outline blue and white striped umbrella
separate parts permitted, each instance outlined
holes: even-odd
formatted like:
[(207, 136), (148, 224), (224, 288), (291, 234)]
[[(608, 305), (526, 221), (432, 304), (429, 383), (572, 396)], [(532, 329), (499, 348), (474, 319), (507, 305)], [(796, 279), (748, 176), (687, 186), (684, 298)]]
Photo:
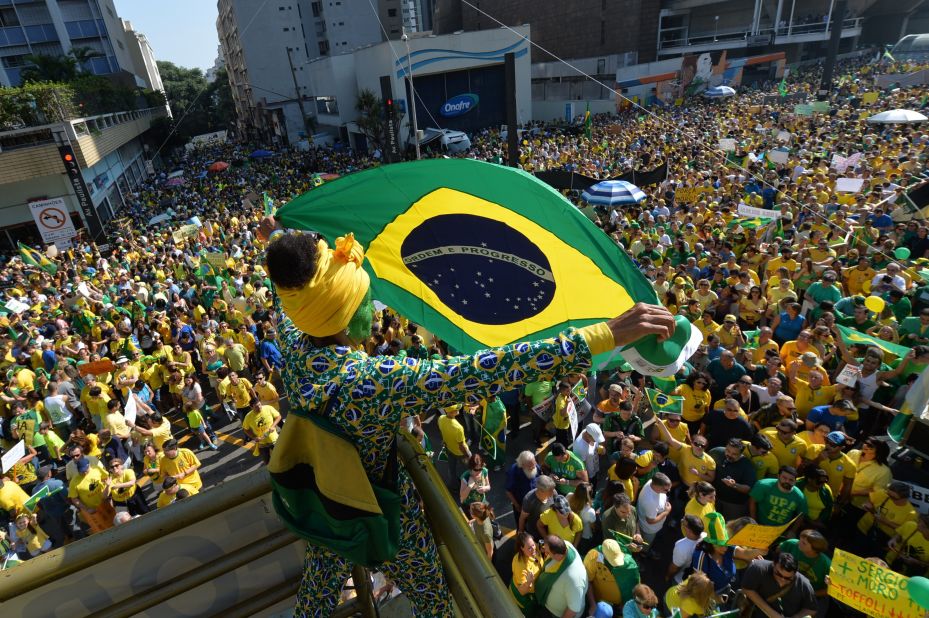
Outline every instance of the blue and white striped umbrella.
[(591, 204), (613, 206), (638, 203), (647, 198), (646, 194), (636, 186), (626, 181), (614, 180), (606, 180), (596, 184), (581, 193), (582, 199)]
[(717, 87), (710, 88), (705, 91), (704, 96), (708, 98), (722, 98), (735, 96), (736, 92), (734, 89), (728, 86), (715, 86)]

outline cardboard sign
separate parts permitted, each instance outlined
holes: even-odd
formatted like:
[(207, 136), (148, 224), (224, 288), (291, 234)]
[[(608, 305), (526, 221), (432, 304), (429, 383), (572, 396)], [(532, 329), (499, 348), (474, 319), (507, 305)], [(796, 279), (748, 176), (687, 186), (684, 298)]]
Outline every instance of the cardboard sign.
[(554, 396), (550, 396), (539, 404), (533, 407), (532, 410), (537, 416), (547, 423), (552, 417), (554, 413)]
[(5, 453), (0, 460), (0, 469), (2, 469), (2, 473), (6, 473), (10, 469), (22, 458), (26, 455), (26, 451), (24, 439), (20, 441)]
[(870, 105), (877, 101), (879, 93), (877, 92), (866, 92), (861, 97), (862, 103)]
[(859, 192), (864, 184), (864, 179), (856, 178), (838, 178), (836, 181), (835, 192), (850, 193), (855, 193)]
[(227, 268), (226, 259), (227, 259), (225, 253), (221, 252), (215, 252), (211, 253), (207, 253), (203, 254), (203, 259), (213, 267), (217, 272), (223, 271)]
[(846, 364), (846, 365), (836, 378), (836, 382), (853, 388), (856, 384), (860, 373), (860, 369), (859, 367)]
[(700, 200), (703, 194), (713, 191), (712, 189), (707, 187), (684, 187), (676, 189), (675, 193), (675, 201), (679, 203), (694, 203)]
[(786, 143), (791, 141), (792, 136), (791, 132), (786, 131), (782, 130), (777, 133), (776, 138), (778, 141)]
[(719, 145), (720, 149), (727, 152), (736, 150), (736, 140), (731, 138), (723, 138), (719, 140)]
[(794, 114), (801, 116), (811, 116), (813, 113), (813, 109), (812, 105), (806, 104), (800, 104), (794, 106)]
[(727, 545), (748, 547), (756, 549), (767, 550), (793, 523), (795, 519), (781, 526), (768, 526), (757, 524), (748, 524), (729, 539)]
[(926, 611), (910, 600), (907, 588), (909, 578), (889, 569), (840, 549), (835, 549), (829, 575), (828, 595), (858, 611), (877, 618), (924, 618)]
[(106, 358), (99, 361), (91, 362), (80, 365), (78, 365), (78, 369), (81, 376), (85, 376), (89, 374), (98, 375), (114, 371), (116, 367), (114, 363), (111, 359)]
[(741, 202), (738, 207), (738, 213), (740, 217), (751, 218), (757, 218), (777, 219), (781, 217), (781, 212), (776, 210), (772, 210), (755, 207), (750, 206)]
[(196, 236), (199, 234), (200, 226), (193, 224), (187, 224), (182, 226), (171, 234), (175, 243), (179, 243), (187, 238)]
[(787, 163), (789, 155), (789, 151), (785, 149), (777, 149), (769, 151), (765, 154), (768, 160), (779, 164), (783, 164)]
[(30, 309), (30, 305), (27, 304), (15, 299), (10, 299), (4, 306), (8, 311), (13, 313), (20, 314)]
[(578, 431), (579, 417), (576, 406), (572, 398), (569, 398), (566, 407), (566, 411), (569, 421), (572, 439), (576, 436)]

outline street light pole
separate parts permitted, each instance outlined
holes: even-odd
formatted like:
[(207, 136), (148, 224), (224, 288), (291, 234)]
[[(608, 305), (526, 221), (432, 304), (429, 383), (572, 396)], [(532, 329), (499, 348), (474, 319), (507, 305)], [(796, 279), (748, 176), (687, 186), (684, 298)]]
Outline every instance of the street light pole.
[(406, 45), (407, 57), (407, 78), (409, 82), (411, 115), (413, 128), (413, 137), (415, 149), (416, 160), (421, 159), (420, 145), (418, 139), (418, 127), (416, 107), (416, 97), (413, 82), (413, 78), (409, 40), (408, 34), (404, 33), (401, 38)]
[(714, 42), (718, 41), (718, 25), (719, 17), (717, 14), (714, 18)]

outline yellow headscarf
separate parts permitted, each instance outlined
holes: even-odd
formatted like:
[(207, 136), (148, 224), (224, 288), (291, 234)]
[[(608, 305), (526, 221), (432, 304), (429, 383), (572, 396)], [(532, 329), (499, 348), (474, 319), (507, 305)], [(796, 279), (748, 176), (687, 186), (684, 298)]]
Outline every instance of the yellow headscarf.
[(324, 240), (319, 240), (317, 247), (317, 269), (312, 279), (300, 289), (277, 289), (284, 310), (297, 328), (307, 334), (317, 337), (331, 336), (345, 330), (368, 290), (370, 283), (369, 277), (362, 267), (364, 252), (360, 244), (354, 240), (353, 233), (336, 239), (336, 247), (333, 251)]

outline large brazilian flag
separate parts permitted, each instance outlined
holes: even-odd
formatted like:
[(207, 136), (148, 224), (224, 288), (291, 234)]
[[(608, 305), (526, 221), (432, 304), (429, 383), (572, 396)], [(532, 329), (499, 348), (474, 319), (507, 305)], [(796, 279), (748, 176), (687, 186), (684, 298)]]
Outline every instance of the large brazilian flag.
[(653, 288), (616, 244), (554, 189), (523, 171), (468, 159), (437, 159), (383, 166), (355, 173), (317, 187), (280, 208), (276, 216), (285, 227), (318, 231), (332, 244), (335, 238), (351, 231), (366, 250), (364, 266), (371, 276), (373, 297), (437, 334), (457, 350), (465, 352), (554, 335), (569, 326), (583, 326), (617, 316), (639, 301), (659, 304)]

